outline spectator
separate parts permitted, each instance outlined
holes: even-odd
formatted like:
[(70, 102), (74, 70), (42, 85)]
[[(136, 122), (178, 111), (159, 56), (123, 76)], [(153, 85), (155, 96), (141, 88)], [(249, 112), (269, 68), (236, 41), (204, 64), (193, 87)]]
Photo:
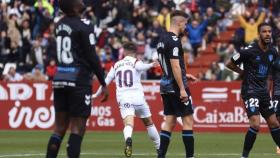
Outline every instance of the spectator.
[(157, 19), (162, 27), (166, 30), (169, 31), (170, 25), (170, 11), (168, 6), (163, 6), (163, 8), (162, 8), (160, 13), (157, 18)]
[(6, 76), (4, 76), (4, 81), (13, 82), (22, 81), (23, 80), (23, 76), (16, 72), (16, 68), (12, 66), (13, 67), (10, 67), (8, 72)]
[(194, 20), (191, 22), (192, 23), (187, 25), (186, 30), (188, 32), (188, 36), (191, 44), (192, 45), (193, 53), (194, 57), (197, 57), (198, 53), (198, 50), (201, 46), (203, 38), (204, 33), (208, 23), (207, 19), (206, 21), (205, 19), (202, 23), (198, 24), (200, 23), (196, 20)]
[(43, 81), (47, 81), (47, 76), (42, 73), (42, 67), (40, 65), (36, 65), (35, 68), (34, 68), (32, 73), (29, 73), (25, 74), (24, 78), (25, 80), (34, 81), (41, 81), (39, 82)]
[(49, 62), (49, 64), (46, 68), (46, 75), (48, 76), (48, 80), (53, 80), (53, 78), (57, 70), (57, 68), (56, 61), (53, 59), (52, 58)]
[(248, 43), (252, 42), (252, 41), (258, 37), (258, 35), (257, 28), (259, 24), (263, 22), (265, 17), (265, 13), (263, 11), (260, 15), (257, 20), (257, 21), (253, 18), (251, 17), (249, 12), (246, 12), (248, 18), (249, 15), (249, 22), (246, 22), (246, 21), (242, 15), (240, 15), (238, 16), (241, 26), (244, 28), (245, 32), (245, 42)]
[(0, 62), (4, 63), (8, 62), (9, 58), (9, 55), (11, 51), (10, 47), (11, 43), (11, 41), (9, 37), (7, 35), (6, 31), (3, 30), (0, 35)]

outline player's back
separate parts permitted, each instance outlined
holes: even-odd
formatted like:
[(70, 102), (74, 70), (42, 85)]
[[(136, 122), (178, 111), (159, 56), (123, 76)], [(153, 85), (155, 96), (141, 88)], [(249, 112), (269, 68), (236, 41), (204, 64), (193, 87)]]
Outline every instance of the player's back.
[(113, 65), (116, 84), (116, 90), (117, 96), (124, 95), (128, 96), (136, 94), (143, 94), (143, 88), (141, 82), (141, 72), (136, 70), (135, 65), (137, 61), (137, 59), (133, 57), (127, 56), (125, 58), (115, 63), (114, 67)]
[(90, 52), (87, 48), (87, 42), (94, 47), (95, 41), (95, 37), (93, 33), (93, 25), (91, 25), (89, 21), (83, 20), (78, 17), (71, 17), (65, 16), (57, 23), (55, 33), (56, 34), (57, 52), (58, 67), (57, 72), (54, 78), (54, 85), (63, 86), (87, 85), (91, 85), (91, 80), (93, 71), (91, 60), (97, 60), (95, 59), (88, 59), (91, 58)]

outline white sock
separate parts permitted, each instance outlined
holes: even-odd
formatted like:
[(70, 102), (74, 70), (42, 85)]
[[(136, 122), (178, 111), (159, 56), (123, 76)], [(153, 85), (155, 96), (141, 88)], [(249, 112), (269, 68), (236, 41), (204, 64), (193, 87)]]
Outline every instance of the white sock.
[(155, 146), (156, 149), (159, 149), (160, 145), (160, 137), (158, 132), (155, 126), (153, 125), (151, 125), (147, 127), (147, 131), (150, 138), (153, 142)]
[(123, 130), (123, 132), (125, 140), (129, 137), (133, 137), (132, 136), (133, 129), (132, 126), (128, 125), (126, 125)]

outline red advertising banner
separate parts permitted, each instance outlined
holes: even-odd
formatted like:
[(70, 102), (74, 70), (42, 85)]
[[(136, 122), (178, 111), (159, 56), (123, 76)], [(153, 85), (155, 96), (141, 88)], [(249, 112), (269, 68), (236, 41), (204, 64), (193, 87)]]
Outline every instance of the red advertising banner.
[[(190, 85), (194, 107), (194, 111), (195, 131), (206, 132), (234, 132), (245, 131), (248, 127), (248, 121), (244, 107), (240, 95), (240, 82), (220, 82), (216, 81), (208, 82), (205, 81)], [(0, 120), (1, 118), (0, 130), (32, 130), (36, 129), (40, 130), (53, 128), (55, 117), (54, 113), (52, 87), (50, 82), (30, 83), (32, 82), (20, 82), (12, 83), (0, 82)], [(118, 105), (116, 101), (115, 92), (115, 84), (109, 85), (110, 100), (101, 104), (100, 98), (94, 99), (90, 118), (88, 119), (87, 126), (87, 130), (101, 130), (120, 131), (123, 127)], [(153, 120), (159, 130), (164, 118), (161, 97), (159, 91), (159, 81), (142, 81), (146, 99), (151, 109)], [(135, 124), (135, 130), (145, 130), (144, 124), (137, 118)], [(263, 127), (262, 131), (267, 131), (265, 121), (263, 118), (261, 127)], [(181, 122), (180, 118), (178, 118), (178, 124), (175, 130), (180, 130)], [(93, 90), (97, 90), (98, 84), (94, 84)]]

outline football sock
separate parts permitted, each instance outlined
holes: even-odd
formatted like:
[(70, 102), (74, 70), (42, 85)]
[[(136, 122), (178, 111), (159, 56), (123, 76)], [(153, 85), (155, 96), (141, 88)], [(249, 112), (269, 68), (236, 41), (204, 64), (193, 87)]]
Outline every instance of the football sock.
[(71, 133), (73, 134), (70, 134), (70, 135), (67, 146), (67, 154), (69, 158), (79, 158), (80, 154), (81, 145), (82, 139), (83, 137), (79, 135), (75, 134)]
[(59, 136), (55, 134), (52, 134), (52, 135), (49, 140), (47, 148), (47, 151), (46, 158), (56, 158), (60, 147), (61, 142), (63, 138), (64, 137)]
[(185, 146), (186, 156), (189, 158), (193, 157), (194, 153), (194, 142), (193, 131), (191, 130), (184, 130), (182, 131), (182, 135), (183, 141)]
[(166, 153), (170, 142), (171, 134), (170, 132), (162, 130), (160, 133), (160, 146), (158, 156), (158, 158), (165, 158)]
[(278, 146), (280, 146), (280, 128), (278, 127), (276, 128), (270, 128), (270, 130), (272, 137), (274, 141), (277, 145)]
[(249, 155), (250, 150), (251, 150), (256, 139), (256, 137), (258, 132), (259, 131), (255, 129), (251, 127), (250, 127), (247, 132), (246, 136), (245, 137), (243, 151), (242, 156), (244, 157), (248, 157)]
[(132, 136), (133, 129), (132, 126), (128, 125), (126, 125), (123, 130), (123, 132), (125, 140), (129, 137), (133, 137)]
[(158, 149), (159, 149), (160, 145), (160, 138), (157, 130), (154, 124), (149, 126), (148, 125), (147, 130), (148, 134), (150, 138), (153, 142), (155, 144), (155, 148)]

